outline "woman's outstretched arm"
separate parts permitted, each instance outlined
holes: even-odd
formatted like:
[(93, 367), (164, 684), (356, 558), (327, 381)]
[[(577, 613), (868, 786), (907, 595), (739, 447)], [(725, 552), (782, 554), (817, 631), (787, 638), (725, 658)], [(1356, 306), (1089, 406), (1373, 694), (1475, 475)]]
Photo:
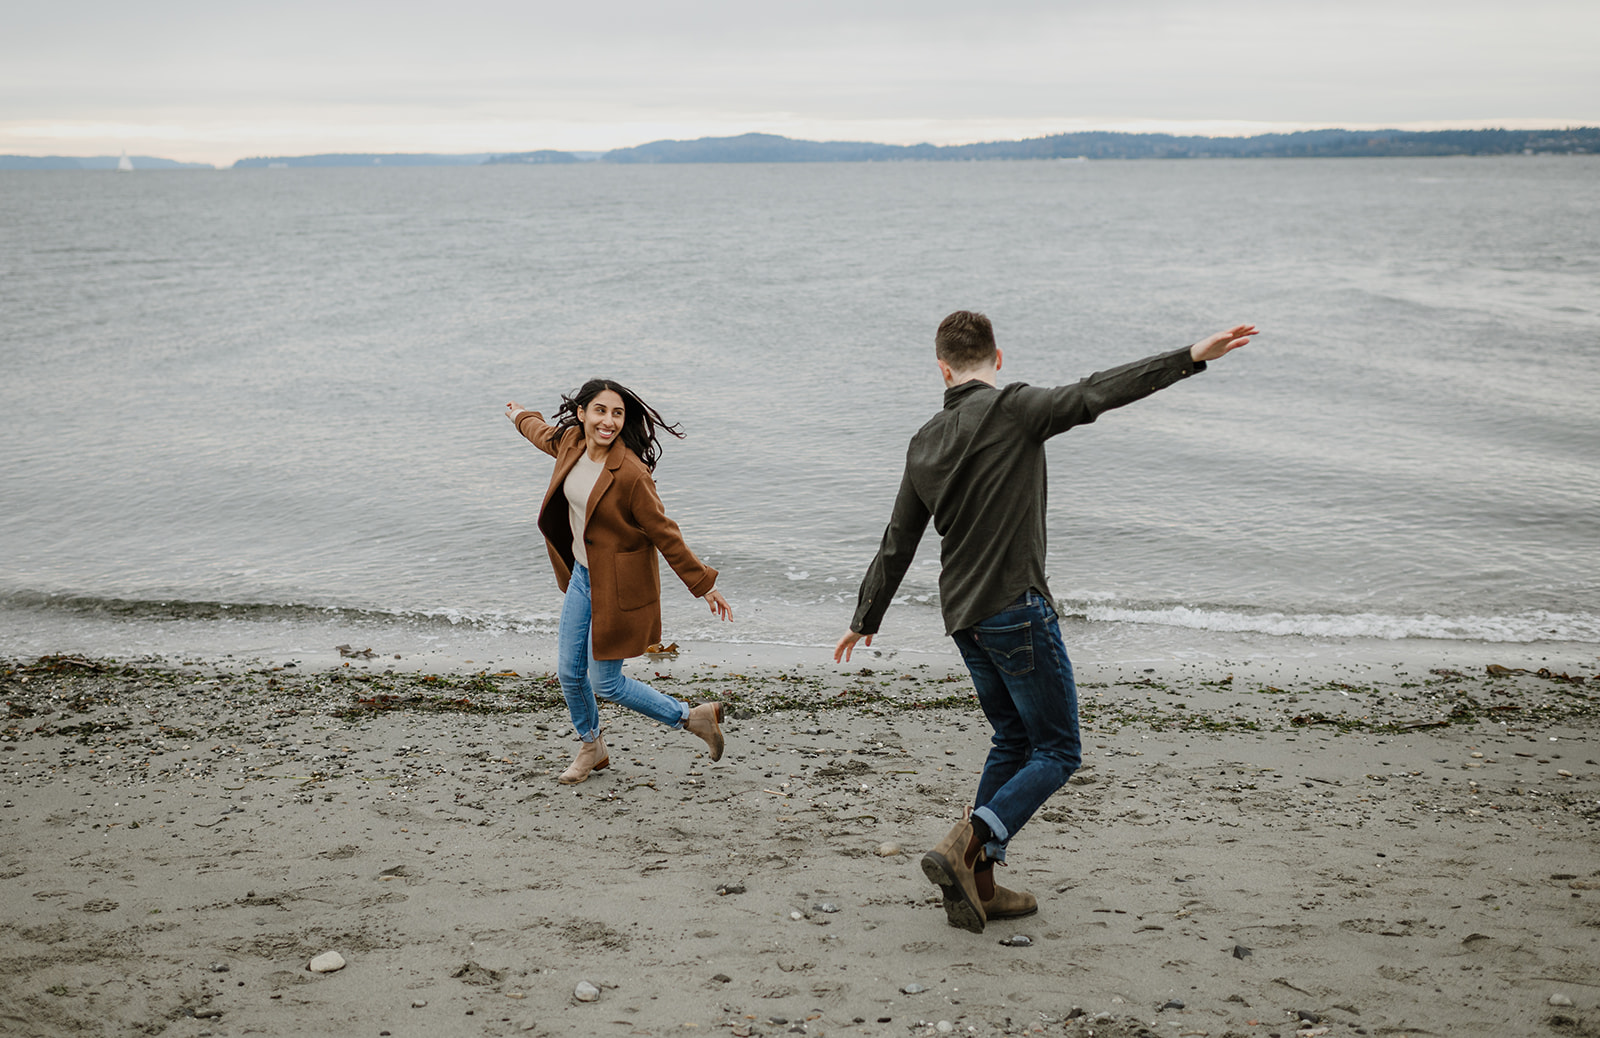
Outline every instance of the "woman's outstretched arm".
[(506, 416), (523, 436), (546, 453), (554, 456), (557, 452), (557, 428), (545, 422), (541, 412), (526, 410), (514, 401), (506, 405)]

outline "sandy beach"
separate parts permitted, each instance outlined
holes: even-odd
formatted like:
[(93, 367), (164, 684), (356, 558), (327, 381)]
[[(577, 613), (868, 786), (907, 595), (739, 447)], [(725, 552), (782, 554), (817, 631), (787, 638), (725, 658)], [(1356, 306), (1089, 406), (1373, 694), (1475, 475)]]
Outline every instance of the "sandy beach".
[[(962, 813), (983, 760), (988, 732), (963, 671), (876, 657), (849, 667), (783, 662), (737, 667), (685, 655), (629, 665), (678, 696), (729, 702), (728, 754), (712, 764), (697, 739), (606, 708), (612, 767), (574, 788), (555, 783), (575, 746), (554, 680), (533, 661), (424, 670), (388, 656), (306, 661), (107, 661), (68, 656), (3, 661), (0, 1035), (805, 1035), (1040, 1034), (1117, 1036), (1600, 1035), (1600, 661), (1586, 655), (1537, 661), (1489, 646), (1452, 660), (1300, 667), (1257, 662), (1080, 668), (1086, 766), (1017, 837), (999, 881), (1037, 894), (1040, 913), (973, 934), (950, 927), (917, 860)], [(307, 969), (327, 951), (345, 962), (332, 973)]]

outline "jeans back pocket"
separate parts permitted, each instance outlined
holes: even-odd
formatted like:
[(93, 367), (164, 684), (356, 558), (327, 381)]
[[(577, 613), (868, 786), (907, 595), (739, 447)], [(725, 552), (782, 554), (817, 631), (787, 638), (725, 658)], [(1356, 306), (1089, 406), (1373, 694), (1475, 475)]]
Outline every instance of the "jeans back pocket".
[(971, 630), (973, 639), (987, 654), (998, 670), (1011, 675), (1024, 675), (1032, 672), (1034, 668), (1034, 652), (1031, 620), (1016, 624), (1001, 626), (974, 626)]

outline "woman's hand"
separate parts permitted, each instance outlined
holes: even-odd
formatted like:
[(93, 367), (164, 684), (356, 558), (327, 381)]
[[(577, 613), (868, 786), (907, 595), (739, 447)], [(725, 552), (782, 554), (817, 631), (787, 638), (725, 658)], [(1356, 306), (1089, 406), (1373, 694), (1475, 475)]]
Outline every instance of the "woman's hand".
[(516, 416), (526, 410), (514, 401), (507, 403), (505, 416), (515, 424)]
[(705, 600), (708, 604), (713, 615), (731, 622), (732, 618), (731, 609), (727, 601), (720, 591), (714, 589), (705, 595)]

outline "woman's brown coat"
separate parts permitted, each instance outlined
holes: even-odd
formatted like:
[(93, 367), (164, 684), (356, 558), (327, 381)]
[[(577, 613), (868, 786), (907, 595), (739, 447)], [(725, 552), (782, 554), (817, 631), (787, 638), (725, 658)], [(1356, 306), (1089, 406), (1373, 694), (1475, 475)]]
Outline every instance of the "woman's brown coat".
[[(585, 547), (589, 562), (592, 609), (591, 641), (595, 659), (621, 659), (641, 655), (648, 645), (661, 641), (659, 552), (695, 597), (702, 597), (716, 586), (717, 571), (703, 563), (687, 546), (676, 523), (666, 516), (649, 468), (619, 440), (609, 451), (586, 506)], [(586, 447), (581, 428), (571, 428), (560, 434), (538, 412), (524, 411), (515, 418), (519, 433), (555, 459), (555, 467), (537, 519), (561, 590), (566, 592), (575, 558), (572, 549), (573, 534), (563, 483)]]

